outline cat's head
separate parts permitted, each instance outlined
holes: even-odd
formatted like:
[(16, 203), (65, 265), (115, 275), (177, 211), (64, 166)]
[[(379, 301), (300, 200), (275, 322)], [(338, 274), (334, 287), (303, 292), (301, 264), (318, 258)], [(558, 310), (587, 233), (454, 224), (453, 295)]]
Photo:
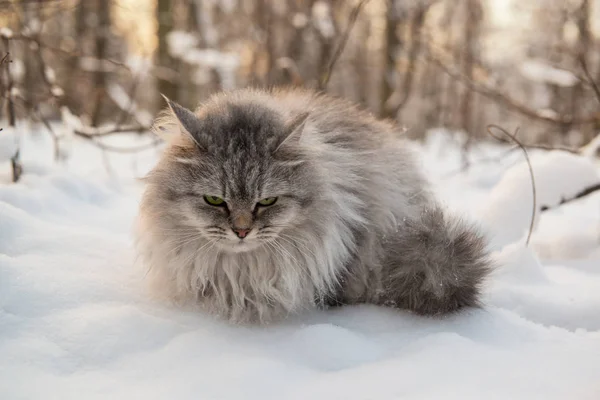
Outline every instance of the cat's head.
[(146, 197), (145, 202), (155, 202), (154, 218), (166, 218), (171, 226), (181, 227), (182, 238), (200, 235), (211, 242), (218, 251), (245, 252), (264, 246), (276, 247), (273, 239), (289, 240), (285, 233), (304, 224), (319, 193), (310, 157), (301, 141), (309, 114), (287, 116), (256, 101), (236, 101), (225, 98), (201, 108), (195, 113), (167, 99), (169, 110), (165, 125), (176, 138), (172, 140), (161, 161), (149, 177), (153, 195), (161, 200)]

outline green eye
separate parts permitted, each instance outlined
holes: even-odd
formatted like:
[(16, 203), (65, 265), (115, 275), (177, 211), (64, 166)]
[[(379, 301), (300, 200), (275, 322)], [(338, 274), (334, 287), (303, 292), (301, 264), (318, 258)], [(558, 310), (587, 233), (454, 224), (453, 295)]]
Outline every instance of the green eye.
[(204, 198), (205, 201), (209, 204), (215, 206), (220, 206), (225, 204), (225, 202), (222, 198), (214, 196), (205, 195)]
[(277, 200), (277, 197), (269, 197), (271, 198), (266, 198), (259, 201), (258, 204), (262, 206), (270, 206), (274, 204)]

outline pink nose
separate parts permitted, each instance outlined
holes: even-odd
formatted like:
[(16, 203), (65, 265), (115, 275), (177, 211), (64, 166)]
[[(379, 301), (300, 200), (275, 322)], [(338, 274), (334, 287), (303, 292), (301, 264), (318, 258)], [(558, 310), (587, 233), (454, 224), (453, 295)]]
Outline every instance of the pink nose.
[(245, 238), (249, 233), (252, 230), (250, 229), (244, 229), (232, 228), (232, 229), (237, 236), (241, 239)]

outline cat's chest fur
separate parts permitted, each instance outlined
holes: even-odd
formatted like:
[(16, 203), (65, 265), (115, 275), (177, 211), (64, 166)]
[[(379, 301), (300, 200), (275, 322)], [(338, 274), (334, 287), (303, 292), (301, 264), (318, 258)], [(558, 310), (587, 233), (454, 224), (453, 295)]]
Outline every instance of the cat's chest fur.
[[(199, 305), (211, 312), (237, 321), (268, 320), (300, 312), (313, 306), (336, 285), (337, 277), (346, 254), (326, 254), (325, 248), (319, 249), (304, 238), (296, 237), (294, 243), (307, 243), (289, 247), (286, 242), (276, 240), (267, 245), (251, 251), (240, 253), (227, 253), (210, 251), (199, 254), (186, 265), (180, 264), (182, 278), (180, 282), (188, 282), (190, 286), (183, 288), (197, 293)], [(336, 263), (325, 269), (327, 262)], [(190, 252), (195, 247), (202, 244), (190, 245)], [(331, 269), (331, 274), (326, 273)]]

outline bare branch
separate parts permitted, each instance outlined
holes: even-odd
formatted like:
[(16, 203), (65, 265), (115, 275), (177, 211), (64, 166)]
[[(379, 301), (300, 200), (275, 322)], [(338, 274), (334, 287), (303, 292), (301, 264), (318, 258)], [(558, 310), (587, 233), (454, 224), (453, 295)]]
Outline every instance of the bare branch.
[(473, 80), (471, 80), (447, 66), (439, 59), (433, 55), (431, 51), (428, 51), (426, 57), (440, 68), (453, 79), (460, 80), (472, 90), (503, 105), (507, 108), (530, 118), (556, 124), (586, 124), (596, 122), (600, 120), (600, 113), (597, 112), (583, 118), (577, 119), (570, 117), (562, 118), (558, 116), (549, 115), (539, 111), (530, 108), (520, 103), (506, 94), (502, 93), (496, 88), (486, 83)]
[(566, 204), (582, 198), (600, 190), (600, 183), (596, 184), (586, 188), (578, 193), (574, 196), (570, 198), (562, 199), (557, 205), (553, 206), (545, 206), (545, 205), (540, 208), (542, 212), (551, 209), (556, 208), (564, 204)]
[(443, 175), (442, 179), (446, 179), (451, 178), (462, 173), (466, 172), (467, 169), (475, 165), (500, 162), (502, 160), (511, 153), (520, 148), (517, 145), (516, 147), (512, 147), (501, 153), (493, 156), (482, 158), (473, 162), (469, 162), (466, 167), (463, 166), (454, 170)]
[(518, 133), (518, 127), (513, 135), (511, 134), (503, 128), (497, 125), (491, 124), (487, 126), (488, 133), (492, 136), (498, 139), (498, 136), (495, 135), (492, 130), (493, 128), (497, 129), (505, 135), (512, 139), (521, 149), (523, 152), (529, 169), (531, 181), (533, 198), (532, 205), (532, 215), (528, 234), (526, 242), (526, 245), (529, 245), (530, 239), (533, 231), (534, 225), (537, 209), (537, 194), (535, 180), (532, 166), (529, 157), (528, 153), (525, 147), (516, 137)]
[(326, 89), (335, 65), (344, 49), (353, 27), (359, 15), (362, 8), (369, 0), (361, 0), (355, 7), (352, 11), (350, 15), (347, 27), (339, 41), (339, 43), (331, 57), (326, 70), (321, 79), (319, 86), (320, 89), (324, 90)]
[[(7, 51), (6, 55), (2, 59), (0, 66), (4, 66), (4, 70), (7, 81), (6, 90), (7, 106), (9, 125), (14, 130), (16, 123), (15, 108), (13, 96), (13, 88), (14, 84), (10, 70), (10, 40), (6, 37), (2, 37), (3, 43)], [(20, 150), (18, 147), (15, 153), (11, 158), (12, 176), (12, 182), (17, 182), (19, 179), (23, 171), (20, 161)]]
[(155, 148), (162, 143), (162, 139), (156, 138), (150, 143), (133, 147), (126, 147), (126, 148), (109, 145), (101, 142), (97, 140), (91, 139), (90, 142), (94, 145), (103, 150), (108, 151), (119, 153), (135, 153)]
[[(79, 125), (72, 127), (74, 135), (88, 140), (94, 145), (104, 151), (123, 153), (133, 153), (156, 147), (163, 141), (156, 137), (151, 143), (139, 146), (124, 148), (110, 145), (100, 142), (99, 138), (125, 132), (149, 132), (149, 127), (141, 124), (131, 125), (121, 125), (129, 116), (134, 106), (133, 93), (137, 87), (137, 78), (132, 85), (130, 93), (130, 104), (124, 108), (117, 124), (112, 127), (91, 127)], [(37, 60), (42, 81), (53, 98), (59, 99), (61, 106), (68, 108), (62, 100), (64, 92), (61, 88), (57, 86), (42, 53), (42, 48), (67, 54), (71, 53), (55, 47), (49, 46), (42, 42), (38, 35), (25, 35), (19, 34), (9, 38), (3, 37), (5, 45), (8, 49), (9, 41), (13, 39), (30, 41), (37, 45), (31, 48)], [(54, 156), (57, 160), (60, 154), (59, 143), (59, 138), (49, 122), (41, 113), (38, 105), (30, 105), (31, 110), (35, 110), (35, 118), (41, 121), (51, 136), (54, 144)], [(12, 95), (12, 80), (9, 80), (7, 92), (4, 97), (8, 99), (10, 107), (14, 107)], [(16, 164), (13, 167), (13, 180), (17, 180), (21, 170), (20, 165)], [(122, 63), (106, 59), (103, 60), (123, 67), (130, 71), (129, 67)], [(2, 63), (8, 62), (8, 53), (2, 58)], [(19, 161), (17, 151), (15, 162)], [(9, 79), (11, 75), (7, 72)], [(20, 99), (27, 103), (25, 99)], [(67, 111), (72, 114), (71, 110)], [(14, 119), (14, 111), (12, 114)]]
[(386, 101), (384, 106), (387, 115), (396, 115), (406, 104), (410, 97), (414, 81), (416, 63), (421, 49), (422, 43), (421, 32), (427, 12), (431, 4), (425, 4), (417, 9), (413, 18), (412, 18), (410, 27), (411, 31), (411, 43), (408, 52), (408, 64), (400, 86), (396, 88), (393, 94)]
[(100, 127), (90, 127), (84, 126), (74, 129), (74, 133), (79, 136), (88, 139), (94, 139), (100, 137), (106, 136), (110, 136), (115, 134), (127, 132), (142, 132), (149, 131), (149, 127), (144, 126), (140, 125), (128, 125), (128, 126)]
[(600, 89), (594, 79), (592, 78), (588, 68), (587, 63), (583, 54), (579, 57), (579, 61), (586, 78), (589, 83), (592, 87), (594, 91), (596, 99), (600, 104)]
[[(543, 144), (528, 144), (522, 143), (523, 146), (528, 149), (537, 149), (549, 151), (554, 151), (554, 150), (567, 152), (573, 154), (581, 154), (581, 153), (580, 149), (576, 149), (562, 146), (547, 145)], [(507, 141), (500, 139), (502, 138), (496, 138), (499, 140), (504, 142), (508, 142)]]

